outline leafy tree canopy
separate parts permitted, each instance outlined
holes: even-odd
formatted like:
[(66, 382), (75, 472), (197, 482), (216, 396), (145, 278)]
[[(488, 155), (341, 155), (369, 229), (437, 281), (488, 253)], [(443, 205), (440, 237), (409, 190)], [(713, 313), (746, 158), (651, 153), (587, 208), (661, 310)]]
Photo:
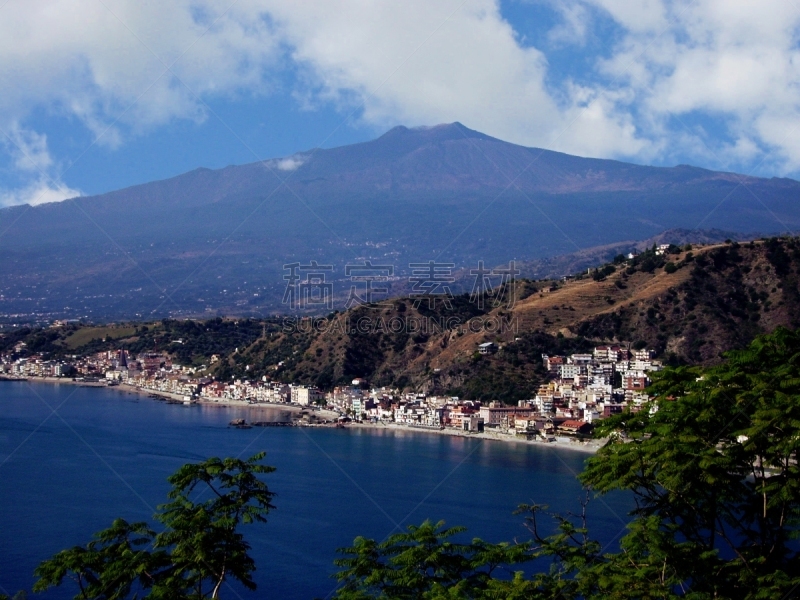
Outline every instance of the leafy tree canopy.
[[(589, 491), (580, 515), (551, 514), (541, 505), (521, 505), (530, 539), (498, 544), (463, 539), (464, 529), (427, 521), (381, 541), (357, 537), (353, 546), (339, 550), (336, 597), (341, 600), (384, 599), (679, 599), (783, 600), (800, 596), (800, 470), (800, 333), (782, 329), (754, 341), (747, 349), (729, 353), (724, 363), (711, 368), (685, 367), (667, 369), (655, 379), (652, 403), (603, 421), (597, 431), (609, 441), (588, 463), (580, 478)], [(63, 551), (38, 566), (36, 592), (72, 579), (78, 588), (76, 599), (116, 599), (146, 597), (158, 599), (217, 598), (228, 578), (255, 590), (251, 549), (239, 530), (242, 524), (265, 521), (274, 495), (258, 477), (274, 469), (261, 464), (263, 453), (246, 460), (214, 459), (184, 466), (169, 479), (173, 489), (155, 517), (164, 530), (157, 534), (145, 523), (131, 523), (118, 519), (86, 545)], [(632, 495), (636, 505), (618, 549), (610, 551), (591, 537), (585, 509), (592, 494), (604, 494), (620, 490)], [(541, 534), (540, 517), (549, 514), (556, 522), (556, 534)], [(211, 495), (201, 502), (203, 491)]]
[(154, 517), (163, 527), (158, 534), (145, 523), (129, 523), (122, 519), (115, 520), (109, 528), (96, 534), (88, 544), (62, 551), (40, 564), (35, 573), (39, 578), (33, 591), (43, 591), (70, 579), (77, 587), (76, 600), (113, 600), (144, 597), (167, 600), (218, 598), (223, 584), (232, 578), (251, 591), (257, 587), (251, 578), (256, 566), (249, 553), (250, 547), (239, 530), (242, 524), (265, 522), (272, 505), (273, 494), (259, 477), (275, 470), (261, 463), (265, 453), (259, 453), (247, 460), (211, 458), (202, 463), (185, 465), (168, 479), (172, 486), (168, 503), (158, 507), (159, 511)]
[(666, 370), (655, 382), (653, 403), (603, 421), (597, 433), (610, 441), (589, 462), (580, 480), (597, 495), (621, 489), (633, 495), (636, 508), (617, 552), (606, 552), (590, 538), (585, 516), (567, 517), (555, 515), (558, 527), (556, 535), (540, 536), (537, 521), (545, 506), (522, 506), (532, 539), (514, 544), (488, 544), (480, 540), (459, 544), (449, 538), (463, 530), (427, 522), (380, 542), (357, 537), (353, 547), (341, 549), (338, 598), (349, 600), (365, 598), (465, 598), (596, 599), (673, 598), (786, 599), (800, 596), (800, 475), (797, 452), (800, 447), (800, 334), (780, 328), (772, 334), (755, 340), (746, 350), (728, 353), (725, 363), (712, 368), (684, 367)]

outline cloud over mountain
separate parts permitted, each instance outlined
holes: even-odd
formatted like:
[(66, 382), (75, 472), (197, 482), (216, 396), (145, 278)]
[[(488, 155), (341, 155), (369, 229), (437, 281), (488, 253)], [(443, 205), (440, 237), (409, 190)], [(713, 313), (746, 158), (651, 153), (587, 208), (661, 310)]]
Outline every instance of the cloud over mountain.
[[(800, 81), (796, 43), (800, 11), (792, 2), (650, 0), (636, 3), (613, 0), (528, 0), (537, 20), (549, 16), (537, 35), (528, 35), (497, 0), (456, 0), (365, 3), (354, 0), (310, 0), (301, 3), (278, 0), (182, 0), (166, 3), (107, 0), (77, 6), (65, 0), (45, 0), (32, 4), (13, 2), (4, 4), (0, 17), (0, 119), (7, 171), (2, 188), (20, 190), (44, 180), (51, 191), (69, 189), (57, 164), (40, 164), (33, 172), (17, 161), (15, 126), (24, 138), (44, 140), (51, 132), (53, 119), (78, 120), (106, 152), (179, 119), (199, 123), (209, 118), (211, 100), (290, 95), (303, 111), (331, 105), (376, 129), (399, 123), (417, 125), (458, 120), (509, 141), (583, 155), (636, 159), (640, 162), (689, 160), (718, 168), (796, 173), (800, 167), (800, 145), (792, 134), (800, 123), (797, 89)], [(583, 53), (581, 60), (553, 62), (565, 52)], [(569, 70), (573, 62), (586, 68)]]

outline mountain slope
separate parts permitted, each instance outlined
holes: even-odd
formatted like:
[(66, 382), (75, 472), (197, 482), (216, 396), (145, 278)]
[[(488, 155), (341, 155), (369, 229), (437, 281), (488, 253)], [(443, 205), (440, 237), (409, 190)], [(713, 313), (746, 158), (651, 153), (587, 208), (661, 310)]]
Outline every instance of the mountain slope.
[[(616, 261), (590, 273), (558, 282), (521, 280), (496, 298), (486, 294), (484, 307), (468, 296), (455, 297), (450, 309), (439, 302), (432, 308), (405, 298), (359, 307), (326, 319), (214, 320), (168, 320), (140, 325), (47, 328), (33, 333), (13, 328), (0, 335), (0, 351), (9, 351), (21, 340), (27, 343), (27, 352), (48, 352), (55, 356), (123, 348), (135, 353), (166, 348), (180, 364), (210, 365), (211, 373), (224, 382), (234, 377), (270, 378), (318, 385), (327, 389), (359, 377), (373, 384), (510, 402), (529, 397), (545, 378), (541, 355), (588, 351), (598, 343), (615, 342), (649, 347), (670, 364), (718, 362), (723, 352), (746, 346), (754, 337), (780, 326), (795, 328), (800, 324), (800, 238), (771, 239), (749, 243), (727, 243), (678, 249), (663, 257), (646, 250), (634, 260)], [(479, 343), (495, 342), (498, 352), (481, 356)], [(221, 360), (211, 363), (215, 353)]]
[(547, 258), (624, 240), (643, 240), (670, 228), (717, 227), (735, 232), (776, 231), (800, 227), (800, 182), (784, 179), (760, 179), (684, 166), (660, 168), (578, 157), (506, 143), (456, 124), (416, 129), (397, 127), (374, 141), (338, 148), (314, 150), (282, 159), (215, 170), (201, 169), (170, 179), (97, 196), (34, 207), (0, 209), (0, 312), (103, 318), (217, 313), (264, 314), (282, 310), (283, 265), (296, 261), (334, 264), (338, 290), (349, 288), (344, 265), (369, 259), (394, 266), (396, 276), (408, 275), (409, 263), (433, 260), (452, 262), (461, 267)]
[[(721, 244), (685, 249), (660, 257), (646, 251), (635, 260), (563, 282), (521, 281), (515, 286), (515, 304), (509, 309), (505, 303), (491, 310), (480, 310), (466, 297), (459, 298), (451, 311), (441, 306), (433, 312), (402, 299), (379, 306), (363, 307), (338, 316), (340, 325), (306, 326), (261, 340), (235, 356), (225, 368), (241, 374), (249, 364), (249, 371), (327, 386), (364, 376), (375, 384), (424, 389), (476, 398), (512, 401), (529, 396), (544, 377), (540, 355), (584, 351), (601, 342), (634, 343), (654, 350), (669, 363), (716, 363), (727, 350), (744, 347), (756, 336), (783, 326), (794, 328), (800, 325), (800, 238), (772, 239), (761, 242)], [(501, 351), (488, 357), (477, 354), (478, 344), (493, 341)], [(441, 322), (441, 316), (461, 324), (425, 330), (414, 324)], [(274, 348), (292, 346), (292, 353), (281, 356)], [(401, 320), (408, 327), (394, 332), (392, 324)]]

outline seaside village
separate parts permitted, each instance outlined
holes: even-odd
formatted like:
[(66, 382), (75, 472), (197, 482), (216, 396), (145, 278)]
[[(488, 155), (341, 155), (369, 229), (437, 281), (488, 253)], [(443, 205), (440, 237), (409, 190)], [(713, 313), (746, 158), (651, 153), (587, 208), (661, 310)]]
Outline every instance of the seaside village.
[[(460, 399), (455, 397), (402, 392), (388, 388), (370, 389), (366, 381), (356, 378), (351, 384), (325, 392), (312, 387), (268, 381), (266, 377), (259, 381), (239, 380), (224, 382), (198, 376), (197, 369), (174, 364), (166, 353), (143, 353), (134, 357), (123, 350), (106, 352), (83, 358), (74, 357), (71, 362), (48, 361), (39, 356), (17, 358), (24, 347), (14, 348), (16, 353), (0, 356), (0, 375), (6, 379), (41, 378), (69, 378), (88, 385), (126, 385), (189, 404), (199, 402), (295, 405), (312, 408), (326, 408), (340, 414), (339, 420), (403, 425), (413, 427), (444, 429), (451, 428), (469, 432), (489, 431), (554, 440), (558, 436), (582, 437), (589, 434), (597, 421), (623, 411), (627, 405), (635, 409), (648, 400), (646, 389), (650, 383), (649, 374), (663, 368), (647, 349), (632, 350), (620, 345), (597, 346), (591, 354), (573, 354), (569, 356), (541, 356), (550, 377), (531, 399), (519, 401), (517, 406)], [(479, 346), (480, 353), (490, 353), (496, 350), (491, 342)]]

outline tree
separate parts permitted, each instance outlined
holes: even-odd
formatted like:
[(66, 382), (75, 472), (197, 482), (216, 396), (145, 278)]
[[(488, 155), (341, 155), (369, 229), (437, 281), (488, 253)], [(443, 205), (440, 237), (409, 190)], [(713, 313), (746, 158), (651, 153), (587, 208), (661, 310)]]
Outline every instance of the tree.
[(615, 370), (611, 378), (611, 382), (612, 388), (616, 389), (621, 388), (623, 384), (622, 377), (622, 373)]
[[(520, 505), (517, 514), (526, 514), (525, 523), (531, 534), (531, 541), (491, 544), (476, 538), (467, 543), (452, 542), (450, 538), (464, 531), (463, 527), (445, 528), (443, 522), (434, 524), (427, 520), (419, 526), (409, 526), (408, 533), (394, 534), (382, 543), (358, 537), (353, 547), (338, 550), (346, 556), (334, 562), (344, 569), (336, 575), (341, 584), (335, 596), (341, 600), (358, 600), (376, 598), (397, 600), (426, 599), (549, 599), (577, 597), (590, 587), (589, 580), (582, 572), (600, 552), (600, 545), (589, 538), (585, 518), (586, 500), (583, 504), (584, 512), (569, 519), (553, 513), (559, 531), (556, 535), (545, 537), (539, 533), (538, 515), (547, 513), (545, 505)], [(538, 564), (540, 572), (527, 579), (521, 567), (527, 563)]]
[[(727, 354), (725, 362), (715, 367), (680, 367), (667, 369), (655, 378), (651, 403), (600, 422), (598, 433), (609, 440), (581, 473), (580, 480), (597, 495), (619, 490), (632, 495), (636, 506), (618, 551), (607, 552), (590, 536), (585, 507), (579, 515), (551, 514), (541, 505), (520, 505), (531, 539), (493, 545), (478, 539), (459, 541), (465, 529), (427, 521), (380, 542), (358, 537), (352, 547), (340, 549), (337, 598), (341, 600), (384, 599), (549, 599), (786, 599), (800, 597), (800, 333), (781, 328), (756, 340), (746, 349)], [(78, 587), (77, 599), (114, 600), (147, 596), (158, 600), (217, 598), (229, 577), (255, 590), (250, 547), (238, 529), (241, 524), (266, 521), (274, 495), (258, 477), (275, 469), (261, 464), (263, 452), (247, 460), (214, 458), (185, 466), (168, 479), (174, 487), (154, 518), (164, 527), (158, 534), (145, 523), (129, 523), (119, 518), (86, 545), (63, 551), (38, 566), (36, 592), (72, 579)], [(556, 522), (556, 534), (542, 535), (539, 520), (548, 513)], [(200, 491), (209, 491), (212, 497), (200, 503)]]
[(600, 493), (627, 489), (636, 499), (635, 519), (623, 543), (625, 558), (608, 561), (608, 572), (630, 568), (630, 560), (640, 560), (671, 575), (672, 586), (686, 597), (781, 598), (800, 591), (800, 550), (797, 541), (800, 524), (800, 469), (797, 462), (800, 445), (800, 334), (782, 328), (755, 341), (745, 350), (728, 353), (726, 362), (714, 368), (683, 367), (666, 370), (655, 384), (656, 401), (646, 410), (620, 415), (601, 423), (600, 434), (614, 437), (589, 463), (580, 479)]
[[(654, 400), (637, 412), (629, 411), (601, 422), (597, 433), (609, 440), (582, 472), (580, 480), (597, 495), (620, 489), (633, 496), (636, 508), (617, 552), (602, 552), (598, 543), (590, 539), (585, 516), (555, 516), (558, 525), (556, 534), (542, 537), (536, 520), (545, 507), (523, 506), (532, 539), (519, 543), (494, 546), (478, 540), (459, 545), (446, 539), (463, 530), (426, 523), (381, 543), (359, 537), (352, 548), (342, 549), (339, 598), (565, 598), (599, 598), (784, 599), (800, 597), (800, 465), (800, 334), (780, 328), (772, 334), (756, 339), (747, 349), (728, 353), (724, 363), (711, 368), (683, 367), (668, 369), (658, 376), (652, 389)], [(512, 569), (524, 563), (537, 574), (527, 577)]]
[(346, 557), (335, 560), (335, 564), (345, 568), (336, 575), (342, 585), (335, 597), (344, 600), (355, 600), (365, 598), (413, 599), (427, 597), (473, 598), (492, 587), (494, 570), (503, 565), (516, 564), (529, 560), (530, 544), (489, 544), (476, 539), (471, 543), (454, 543), (449, 538), (464, 531), (463, 527), (445, 528), (443, 521), (436, 524), (426, 521), (418, 526), (410, 526), (407, 533), (394, 534), (382, 543), (360, 537), (356, 539), (353, 547), (339, 550)]
[[(109, 528), (96, 534), (88, 544), (62, 551), (40, 564), (35, 573), (39, 579), (33, 589), (38, 592), (62, 584), (66, 578), (77, 584), (76, 600), (113, 600), (143, 597), (168, 600), (218, 598), (223, 584), (232, 578), (251, 591), (257, 587), (251, 577), (256, 565), (249, 553), (250, 547), (239, 530), (240, 525), (266, 521), (274, 495), (258, 476), (274, 471), (273, 467), (261, 464), (264, 457), (263, 451), (246, 460), (211, 458), (201, 463), (184, 465), (167, 480), (174, 486), (169, 493), (169, 503), (159, 506), (154, 519), (164, 527), (158, 534), (145, 523), (129, 523), (122, 519), (115, 520)], [(200, 501), (203, 493), (211, 493), (208, 500)]]

